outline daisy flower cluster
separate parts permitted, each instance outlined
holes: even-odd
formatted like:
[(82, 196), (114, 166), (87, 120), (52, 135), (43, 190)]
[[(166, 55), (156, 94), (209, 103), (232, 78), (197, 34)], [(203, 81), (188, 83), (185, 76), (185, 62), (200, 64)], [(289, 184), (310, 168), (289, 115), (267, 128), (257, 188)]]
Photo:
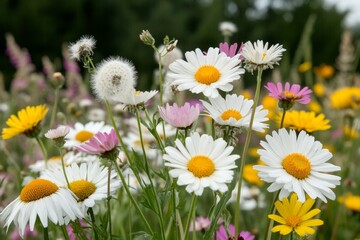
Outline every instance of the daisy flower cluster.
[[(143, 43), (153, 50), (156, 64), (152, 88), (140, 92), (138, 74), (143, 69), (122, 56), (112, 56), (94, 63), (96, 37), (84, 36), (63, 51), (65, 73), (55, 72), (56, 66), (48, 59), (44, 61), (47, 78), (52, 80), (41, 94), (37, 93), (38, 86), (28, 89), (31, 95), (28, 106), (24, 106), (22, 99), (13, 99), (11, 104), (20, 107), (7, 109), (0, 143), (1, 159), (0, 178), (0, 222), (5, 228), (0, 234), (4, 238), (14, 234), (26, 239), (43, 235), (45, 239), (238, 239), (247, 240), (280, 238), (284, 235), (295, 236), (302, 239), (346, 239), (360, 238), (358, 221), (360, 206), (359, 178), (356, 171), (360, 131), (359, 108), (360, 101), (359, 88), (353, 81), (338, 86), (330, 79), (335, 79), (336, 71), (327, 65), (315, 66), (306, 60), (292, 74), (293, 80), (281, 71), (282, 58), (288, 53), (281, 43), (271, 43), (263, 40), (230, 42), (238, 30), (234, 23), (222, 22), (218, 29), (226, 41), (204, 49), (196, 48), (182, 53), (179, 40), (166, 37), (159, 44), (148, 29), (139, 33), (139, 44)], [(78, 66), (79, 62), (89, 71), (90, 77), (84, 82)], [(349, 227), (344, 223), (345, 216), (349, 221)], [(18, 47), (12, 38), (12, 48)], [(274, 69), (281, 74), (271, 75)], [(48, 97), (39, 98), (42, 93)]]

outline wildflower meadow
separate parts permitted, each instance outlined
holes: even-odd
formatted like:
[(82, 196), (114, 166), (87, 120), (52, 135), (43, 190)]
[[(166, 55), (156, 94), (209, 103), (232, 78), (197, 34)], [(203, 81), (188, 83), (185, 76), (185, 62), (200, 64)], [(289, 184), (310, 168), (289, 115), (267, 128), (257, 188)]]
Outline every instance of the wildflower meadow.
[[(174, 240), (216, 239), (220, 240), (289, 239), (351, 240), (360, 239), (359, 137), (360, 133), (360, 81), (355, 71), (359, 57), (353, 49), (350, 32), (344, 32), (339, 53), (341, 61), (338, 70), (329, 65), (314, 66), (303, 56), (289, 78), (283, 78), (278, 70), (282, 63), (287, 50), (281, 42), (270, 42), (264, 39), (249, 42), (245, 39), (229, 40), (237, 30), (232, 22), (221, 22), (218, 29), (224, 41), (213, 47), (183, 51), (179, 40), (171, 37), (155, 38), (150, 29), (139, 32), (138, 45), (146, 45), (154, 52), (145, 58), (152, 58), (158, 67), (154, 71), (153, 87), (144, 92), (138, 88), (138, 73), (142, 71), (142, 66), (135, 66), (130, 59), (114, 54), (98, 62), (93, 61), (98, 49), (103, 47), (96, 42), (96, 36), (81, 36), (77, 39), (71, 39), (62, 50), (62, 71), (47, 57), (42, 58), (43, 70), (37, 73), (31, 59), (31, 51), (24, 50), (11, 34), (7, 34), (7, 56), (17, 71), (9, 89), (0, 84), (1, 139), (0, 144), (0, 207), (1, 239), (164, 239)], [(245, 84), (245, 79), (251, 79), (251, 84)]]

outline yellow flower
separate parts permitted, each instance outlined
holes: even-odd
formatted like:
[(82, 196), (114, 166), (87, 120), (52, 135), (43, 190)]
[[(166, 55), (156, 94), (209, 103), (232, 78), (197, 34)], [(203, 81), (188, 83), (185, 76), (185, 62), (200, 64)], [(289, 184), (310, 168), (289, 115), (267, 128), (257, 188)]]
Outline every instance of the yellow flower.
[(303, 63), (298, 66), (298, 70), (300, 73), (304, 73), (311, 69), (312, 67), (312, 63), (308, 61), (307, 61)]
[(359, 131), (354, 127), (349, 127), (348, 125), (344, 125), (343, 128), (343, 133), (346, 139), (349, 140), (354, 140), (359, 137)]
[(263, 181), (259, 178), (258, 173), (260, 171), (253, 169), (254, 164), (248, 164), (244, 166), (243, 175), (244, 179), (249, 183), (259, 185), (257, 186), (261, 186), (263, 185)]
[(281, 224), (272, 228), (272, 232), (280, 232), (281, 235), (286, 235), (294, 231), (300, 236), (302, 237), (308, 234), (314, 234), (315, 230), (311, 227), (323, 225), (323, 221), (319, 219), (310, 219), (320, 213), (320, 209), (314, 209), (309, 211), (315, 202), (315, 200), (308, 198), (303, 204), (298, 200), (297, 196), (294, 192), (291, 196), (290, 201), (286, 198), (283, 199), (282, 202), (278, 201), (275, 202), (275, 206), (280, 215), (270, 214), (267, 216), (271, 219)]
[(315, 95), (319, 97), (320, 97), (324, 96), (326, 89), (324, 85), (325, 84), (319, 83), (317, 83), (313, 85), (313, 90)]
[[(294, 111), (290, 111), (286, 112), (286, 113), (283, 126), (286, 128), (290, 128), (300, 132), (302, 130), (303, 130), (309, 133), (313, 132), (318, 131), (326, 130), (330, 128), (329, 121), (330, 120), (326, 119), (324, 114), (315, 115), (317, 114), (314, 112), (299, 111), (293, 110)], [(280, 122), (282, 114), (281, 112), (278, 116), (277, 120), (280, 124)]]
[(252, 94), (250, 90), (245, 90), (240, 94), (243, 95), (245, 99), (251, 99), (252, 98)]
[(343, 201), (344, 205), (350, 210), (358, 212), (360, 212), (360, 196), (349, 194), (347, 195), (346, 195), (344, 200)]
[(319, 65), (321, 66), (315, 68), (314, 71), (317, 76), (321, 79), (325, 79), (330, 78), (333, 76), (335, 71), (333, 67), (329, 65), (323, 64)]
[(332, 93), (331, 97), (330, 95), (330, 100), (332, 108), (337, 109), (354, 109), (360, 106), (360, 88), (358, 87), (345, 87), (340, 89), (339, 89)]
[(311, 111), (316, 113), (320, 113), (322, 111), (322, 107), (321, 106), (318, 102), (314, 101), (311, 101), (307, 106), (307, 108)]
[(275, 113), (278, 109), (278, 100), (274, 98), (267, 95), (263, 97), (262, 102), (263, 107), (268, 110), (268, 115), (267, 115), (270, 120), (275, 114)]
[(47, 105), (40, 105), (36, 106), (28, 106), (24, 109), (19, 110), (16, 116), (12, 114), (6, 123), (9, 127), (2, 130), (2, 139), (9, 139), (17, 135), (24, 133), (27, 137), (32, 137), (36, 136), (39, 132), (39, 125), (41, 121), (45, 116), (48, 111)]

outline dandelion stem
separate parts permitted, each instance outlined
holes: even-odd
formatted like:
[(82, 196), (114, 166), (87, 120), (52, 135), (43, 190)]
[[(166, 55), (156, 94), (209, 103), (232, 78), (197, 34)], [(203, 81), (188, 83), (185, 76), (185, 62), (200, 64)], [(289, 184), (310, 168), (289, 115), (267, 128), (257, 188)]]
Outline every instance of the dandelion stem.
[(110, 187), (111, 181), (110, 183), (111, 177), (111, 167), (112, 163), (110, 160), (110, 165), (108, 167), (108, 174), (107, 191), (107, 208), (108, 222), (109, 230), (110, 240), (112, 240), (112, 227), (111, 210), (111, 206), (110, 202), (111, 200), (110, 191)]
[(150, 172), (149, 164), (148, 163), (145, 149), (144, 144), (141, 126), (140, 121), (139, 113), (137, 107), (135, 111), (137, 121), (138, 131), (139, 129), (139, 134), (144, 160), (145, 171), (148, 177), (150, 184), (156, 203), (157, 210), (157, 214), (159, 218), (161, 234), (162, 234), (163, 239), (165, 239), (164, 226), (163, 216), (162, 211), (160, 204), (152, 179)]
[(50, 128), (52, 128), (54, 124), (56, 116), (58, 106), (59, 98), (59, 93), (60, 89), (58, 86), (55, 90), (55, 95), (54, 104), (51, 115), (50, 124)]
[(183, 239), (184, 240), (186, 240), (188, 237), (190, 224), (191, 222), (191, 220), (193, 216), (195, 208), (197, 197), (194, 193), (193, 196), (190, 209), (188, 216), (188, 217), (185, 228), (185, 235)]
[(43, 157), (45, 161), (45, 166), (47, 169), (47, 164), (48, 158), (47, 151), (44, 144), (40, 138), (41, 137), (37, 136), (35, 138), (38, 144), (39, 145), (42, 152)]
[(250, 141), (252, 133), (252, 128), (256, 109), (260, 94), (262, 77), (262, 73), (263, 69), (259, 67), (257, 77), (257, 83), (254, 101), (250, 120), (250, 124), (247, 133), (243, 151), (241, 161), (239, 172), (239, 177), (237, 193), (237, 197), (235, 207), (235, 235), (236, 237), (239, 233), (239, 229), (240, 207), (240, 199), (242, 183), (243, 173), (243, 169), (246, 162), (246, 158)]

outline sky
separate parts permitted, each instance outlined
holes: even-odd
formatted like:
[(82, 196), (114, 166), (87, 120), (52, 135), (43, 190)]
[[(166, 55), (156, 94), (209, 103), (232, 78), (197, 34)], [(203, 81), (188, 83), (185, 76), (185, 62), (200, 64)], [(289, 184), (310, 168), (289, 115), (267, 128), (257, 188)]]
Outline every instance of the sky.
[[(349, 12), (345, 20), (345, 25), (349, 27), (353, 27), (357, 25), (360, 25), (360, 0), (324, 0), (326, 5), (330, 6), (334, 6), (335, 5), (338, 9), (342, 11), (349, 10)], [(259, 9), (261, 9), (268, 5), (270, 1), (274, 1), (271, 3), (275, 3), (276, 6), (277, 1), (275, 0), (257, 0), (256, 3)]]
[(349, 10), (348, 16), (346, 18), (345, 24), (348, 26), (353, 26), (360, 25), (360, 0), (325, 0), (326, 3), (330, 5), (334, 5), (336, 6), (341, 10)]

